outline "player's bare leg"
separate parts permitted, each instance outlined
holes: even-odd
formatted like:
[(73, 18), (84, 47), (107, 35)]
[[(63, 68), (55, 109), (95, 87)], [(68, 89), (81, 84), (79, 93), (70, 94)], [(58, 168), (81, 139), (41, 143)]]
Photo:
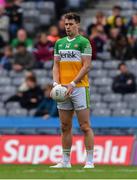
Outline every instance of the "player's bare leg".
[(74, 111), (70, 110), (59, 110), (59, 115), (61, 122), (62, 138), (62, 143), (63, 153), (63, 157), (61, 162), (54, 166), (50, 166), (53, 168), (69, 168), (71, 167), (70, 160), (70, 154), (72, 143), (72, 119)]
[(93, 160), (93, 155), (94, 139), (94, 135), (92, 129), (90, 127), (90, 113), (89, 109), (86, 109), (82, 110), (76, 111), (78, 119), (80, 126), (81, 129), (84, 134), (84, 141), (87, 153), (87, 155), (86, 164), (84, 168), (92, 168), (94, 167)]
[(61, 122), (62, 138), (62, 145), (63, 149), (70, 149), (72, 145), (72, 119), (74, 111), (72, 110), (59, 110), (59, 115)]

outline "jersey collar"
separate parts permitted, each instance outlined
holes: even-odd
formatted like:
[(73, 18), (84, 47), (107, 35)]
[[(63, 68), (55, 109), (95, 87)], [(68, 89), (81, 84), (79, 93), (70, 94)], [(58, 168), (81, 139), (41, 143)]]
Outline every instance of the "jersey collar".
[(70, 42), (76, 39), (76, 37), (80, 36), (79, 35), (78, 33), (78, 35), (73, 38), (74, 39), (69, 39), (68, 35), (67, 38), (67, 40)]
[(69, 39), (67, 36), (67, 40), (70, 42), (76, 39), (77, 38)]

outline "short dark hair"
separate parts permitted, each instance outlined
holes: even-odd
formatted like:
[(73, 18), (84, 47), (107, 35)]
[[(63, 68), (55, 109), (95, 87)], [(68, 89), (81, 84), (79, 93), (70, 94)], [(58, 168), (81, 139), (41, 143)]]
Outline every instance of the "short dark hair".
[(67, 13), (64, 15), (65, 19), (69, 19), (70, 20), (74, 19), (76, 22), (76, 23), (80, 23), (80, 15), (76, 13), (72, 12), (68, 12), (70, 13)]

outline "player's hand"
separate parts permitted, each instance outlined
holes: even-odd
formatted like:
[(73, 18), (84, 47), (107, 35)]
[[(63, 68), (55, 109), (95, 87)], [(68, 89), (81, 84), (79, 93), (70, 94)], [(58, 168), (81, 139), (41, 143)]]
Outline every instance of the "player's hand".
[(52, 90), (55, 86), (59, 85), (61, 84), (59, 84), (55, 82), (54, 81), (53, 86), (50, 92), (50, 96), (52, 99)]
[(67, 94), (68, 96), (71, 95), (74, 89), (75, 88), (71, 85), (73, 84), (69, 84), (66, 86), (67, 88), (66, 96)]

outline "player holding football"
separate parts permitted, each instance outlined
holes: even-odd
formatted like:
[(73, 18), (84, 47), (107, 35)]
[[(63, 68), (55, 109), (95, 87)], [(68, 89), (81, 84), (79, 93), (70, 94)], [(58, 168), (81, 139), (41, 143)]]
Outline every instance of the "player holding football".
[(86, 163), (84, 168), (94, 168), (93, 159), (93, 155), (94, 137), (92, 129), (90, 127), (90, 101), (89, 88), (88, 73), (91, 67), (91, 59), (92, 51), (90, 43), (86, 38), (79, 34), (80, 22), (80, 16), (75, 13), (68, 13), (64, 15), (65, 19), (65, 28), (67, 36), (57, 41), (55, 45), (54, 54), (53, 78), (54, 81), (53, 86), (60, 84), (67, 86), (67, 94), (69, 98), (63, 102), (58, 102), (59, 115), (61, 122), (62, 135), (62, 139), (63, 157), (61, 162), (56, 165), (50, 167), (57, 168), (71, 168), (70, 158), (70, 154), (72, 143), (72, 118), (75, 110), (79, 123), (80, 127), (84, 134), (84, 141), (87, 153)]

